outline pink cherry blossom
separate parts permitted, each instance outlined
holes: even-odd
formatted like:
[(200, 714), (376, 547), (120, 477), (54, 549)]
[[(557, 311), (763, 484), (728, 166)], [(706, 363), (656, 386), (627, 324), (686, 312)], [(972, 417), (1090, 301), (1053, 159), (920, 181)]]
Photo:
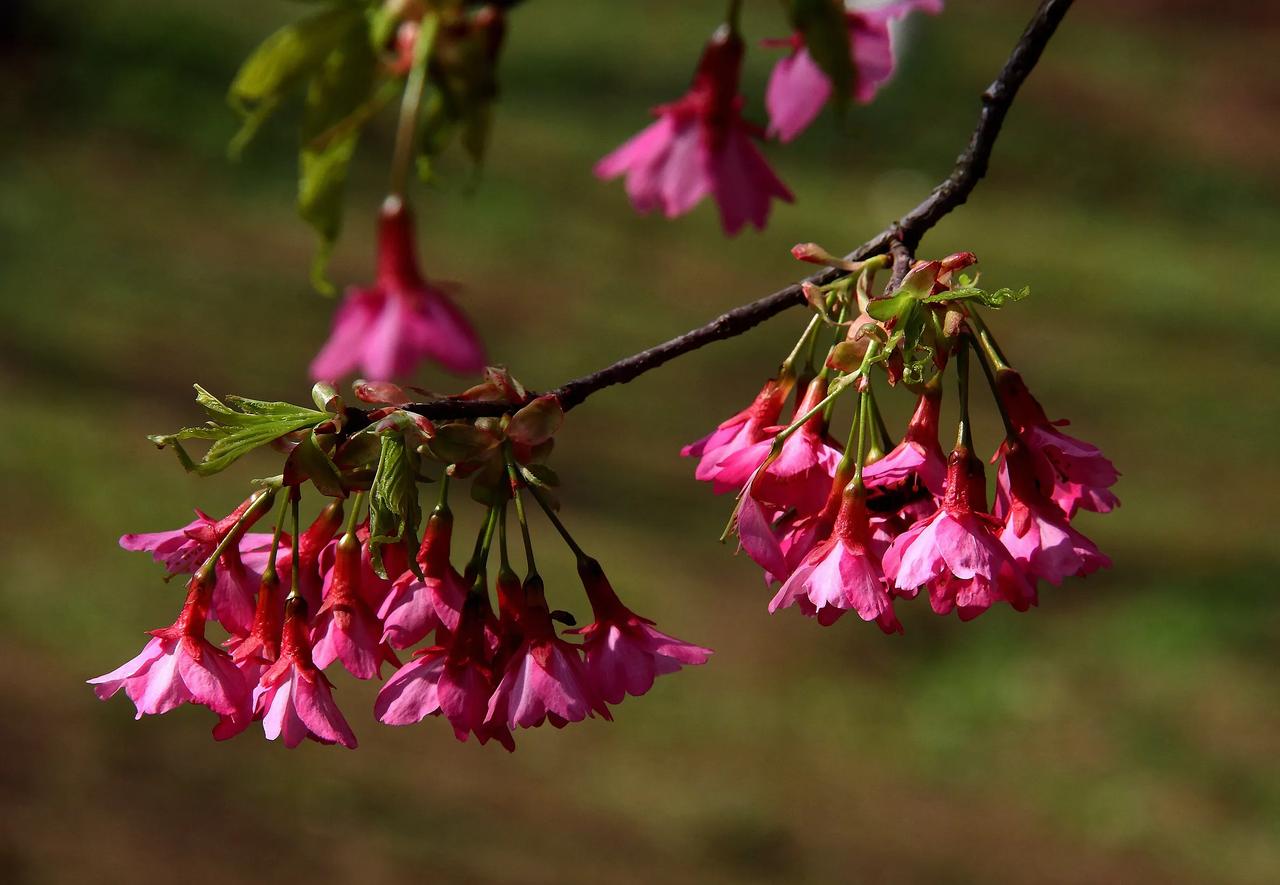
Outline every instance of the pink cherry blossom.
[(742, 99), (738, 92), (743, 53), (742, 40), (725, 28), (708, 41), (689, 92), (677, 101), (653, 109), (659, 119), (596, 164), (596, 176), (608, 180), (625, 174), (627, 192), (635, 209), (642, 214), (659, 208), (668, 218), (684, 214), (709, 194), (717, 202), (724, 231), (732, 237), (748, 222), (763, 230), (773, 197), (791, 203), (793, 196), (770, 168), (752, 141), (761, 131), (741, 118)]
[(581, 559), (577, 567), (594, 612), (594, 622), (573, 632), (582, 635), (586, 672), (598, 697), (607, 703), (618, 704), (628, 695), (641, 696), (651, 688), (657, 676), (675, 672), (682, 666), (704, 664), (711, 654), (711, 650), (672, 637), (656, 629), (653, 621), (635, 614), (620, 601), (597, 561), (593, 559)]
[(1110, 559), (1100, 552), (1094, 543), (1071, 526), (1062, 511), (1038, 489), (1035, 468), (1029, 452), (1019, 443), (1007, 447), (998, 478), (998, 513), (1004, 513), (1004, 525), (999, 534), (999, 539), (1028, 574), (1058, 586), (1065, 577), (1087, 575), (1111, 565)]
[(306, 621), (306, 603), (299, 597), (290, 602), (283, 626), (283, 636), (279, 659), (265, 671), (253, 693), (255, 717), (262, 719), (265, 736), (271, 741), (281, 737), (286, 747), (295, 748), (305, 738), (325, 744), (340, 744), (351, 749), (357, 748), (357, 739), (333, 698), (331, 684), (313, 662)]
[(1028, 390), (1019, 373), (1009, 368), (1002, 368), (997, 371), (997, 389), (1003, 408), (1029, 451), (1034, 464), (1037, 479), (1053, 500), (1070, 519), (1081, 508), (1097, 512), (1107, 512), (1119, 505), (1119, 499), (1109, 490), (1119, 479), (1119, 472), (1097, 447), (1062, 432), (1057, 428), (1068, 423), (1065, 419), (1051, 423), (1040, 404)]
[[(770, 119), (768, 134), (788, 143), (812, 123), (831, 96), (833, 84), (808, 51), (802, 35), (796, 33), (787, 38), (767, 40), (764, 45), (789, 48), (790, 53), (775, 64), (766, 89), (766, 105)], [(942, 0), (898, 0), (876, 8), (847, 10), (845, 14), (854, 77), (852, 90), (854, 99), (863, 104), (871, 103), (879, 88), (891, 78), (895, 68), (891, 24), (915, 10), (937, 15), (942, 9)]]
[(449, 509), (435, 510), (428, 521), (417, 558), (423, 577), (419, 578), (408, 570), (394, 582), (390, 592), (383, 600), (377, 614), (383, 625), (382, 639), (394, 648), (403, 649), (416, 644), (439, 627), (456, 631), (466, 589), (461, 577), (449, 562), (453, 517)]
[[(197, 518), (179, 529), (150, 533), (132, 533), (120, 536), (119, 543), (124, 550), (150, 552), (156, 561), (164, 565), (169, 574), (190, 574), (195, 572), (212, 554), (220, 541), (248, 511), (258, 497), (255, 493), (244, 501), (233, 511), (221, 520), (215, 520), (197, 509)], [(272, 537), (270, 533), (245, 533), (241, 539), (239, 547), (247, 551), (269, 543)], [(259, 516), (254, 515), (247, 520), (241, 531), (250, 527)]]
[[(773, 445), (772, 438), (764, 439), (729, 456), (721, 462), (720, 471), (713, 487), (718, 492), (744, 487), (751, 479), (751, 487), (747, 492), (763, 504), (779, 510), (791, 507), (802, 513), (811, 513), (820, 510), (828, 498), (836, 467), (841, 458), (840, 446), (827, 434), (824, 416), (819, 412), (783, 442), (779, 456), (761, 471), (757, 471), (767, 458)], [(811, 382), (797, 409), (797, 416), (809, 413), (827, 394), (826, 378), (819, 378)]]
[(359, 592), (361, 576), (361, 546), (354, 532), (348, 532), (336, 546), (334, 564), (326, 583), (324, 601), (316, 616), (312, 637), (314, 663), (321, 669), (327, 668), (334, 660), (339, 660), (347, 670), (360, 679), (380, 677), (381, 664), (385, 661), (400, 666), (394, 654), (381, 640), (382, 627)]
[(458, 631), (447, 635), (444, 643), (421, 651), (389, 678), (379, 693), (375, 706), (375, 714), (381, 722), (391, 725), (405, 725), (418, 722), (430, 715), (443, 715), (448, 719), (458, 740), (464, 741), (473, 733), (482, 744), (493, 738), (510, 751), (514, 750), (514, 741), (505, 723), (486, 723), (489, 701), (495, 686), (491, 657), (485, 637), (485, 625), (488, 602), (477, 593), (467, 597), (460, 617)]
[(883, 569), (901, 595), (912, 597), (921, 586), (927, 587), (934, 612), (945, 615), (955, 608), (963, 621), (975, 617), (997, 602), (1005, 600), (1021, 611), (1035, 602), (1035, 589), (997, 537), (998, 521), (973, 505), (975, 500), (981, 509), (981, 465), (965, 450), (959, 448), (950, 456), (945, 494), (942, 504), (934, 514), (919, 521), (894, 541), (883, 558)]
[(163, 714), (186, 702), (206, 706), (220, 717), (213, 733), (216, 739), (224, 739), (242, 731), (250, 720), (249, 687), (229, 655), (205, 639), (205, 623), (212, 593), (212, 578), (206, 573), (198, 573), (189, 581), (187, 598), (181, 614), (171, 627), (151, 631), (152, 638), (139, 655), (107, 674), (88, 680), (101, 700), (106, 700), (122, 689), (135, 705), (138, 716)]
[(934, 390), (921, 396), (902, 440), (891, 452), (865, 467), (863, 477), (867, 489), (894, 489), (917, 483), (939, 499), (943, 497), (947, 465), (947, 461), (938, 440), (938, 425), (942, 399), (940, 391)]
[(595, 692), (582, 660), (580, 649), (556, 636), (539, 579), (534, 578), (525, 583), (523, 640), (506, 665), (504, 673), (489, 701), (486, 723), (505, 724), (510, 728), (539, 726), (548, 721), (555, 727), (582, 720), (597, 713), (605, 719), (613, 719), (607, 708)]
[(718, 479), (720, 465), (723, 460), (743, 449), (772, 436), (770, 429), (776, 425), (793, 382), (772, 379), (766, 383), (750, 406), (723, 422), (709, 435), (681, 449), (681, 456), (700, 458), (694, 477), (700, 481), (714, 481)]
[(881, 564), (872, 549), (872, 531), (863, 488), (844, 490), (831, 536), (813, 547), (779, 590), (769, 606), (770, 613), (797, 603), (805, 614), (815, 617), (824, 627), (833, 623), (846, 611), (852, 610), (865, 621), (875, 621), (885, 633), (901, 632), (902, 628), (895, 615)]
[(334, 380), (358, 369), (371, 380), (383, 381), (412, 373), (423, 360), (432, 360), (453, 373), (468, 374), (479, 372), (487, 362), (483, 346), (466, 317), (442, 289), (427, 282), (420, 272), (416, 258), (412, 213), (399, 197), (388, 197), (382, 208), (379, 223), (377, 276), (374, 285), (366, 288), (351, 288), (335, 314), (331, 336), (310, 366), (311, 375), (318, 380)]

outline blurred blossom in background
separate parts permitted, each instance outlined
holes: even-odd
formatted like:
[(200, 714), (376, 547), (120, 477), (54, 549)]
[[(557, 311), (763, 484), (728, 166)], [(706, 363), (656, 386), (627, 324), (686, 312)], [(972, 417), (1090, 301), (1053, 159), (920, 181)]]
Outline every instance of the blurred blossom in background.
[[(565, 481), (565, 512), (628, 602), (680, 635), (716, 648), (715, 658), (617, 709), (617, 722), (524, 733), (518, 753), (456, 742), (446, 727), (383, 728), (372, 721), (375, 687), (336, 673), (337, 693), (362, 743), (357, 753), (248, 740), (211, 744), (206, 713), (188, 709), (135, 724), (128, 703), (99, 704), (83, 681), (135, 653), (146, 627), (168, 623), (183, 591), (146, 558), (119, 550), (117, 536), (186, 523), (191, 504), (226, 513), (271, 459), (247, 459), (213, 482), (189, 476), (143, 437), (196, 420), (189, 381), (219, 392), (306, 401), (306, 365), (327, 332), (332, 304), (308, 289), (312, 236), (293, 215), (292, 121), (273, 121), (238, 165), (224, 157), (236, 124), (223, 95), (239, 61), (262, 36), (300, 11), (287, 2), (11, 1), (0, 7), (0, 382), (6, 413), (0, 456), (7, 492), (0, 535), (0, 882), (247, 882), (264, 872), (374, 882), (1141, 882), (1259, 883), (1280, 881), (1280, 605), (1272, 501), (1280, 486), (1273, 439), (1280, 430), (1280, 303), (1269, 286), (1280, 202), (1279, 9), (1267, 3), (1146, 0), (1074, 8), (1014, 107), (984, 186), (925, 240), (922, 258), (974, 250), (990, 285), (1032, 286), (1031, 299), (995, 317), (1002, 342), (1041, 398), (1116, 461), (1124, 507), (1108, 520), (1081, 519), (1116, 568), (1047, 592), (1030, 614), (997, 609), (966, 625), (903, 605), (904, 637), (848, 620), (824, 631), (802, 617), (771, 616), (757, 569), (716, 542), (728, 505), (696, 484), (678, 449), (751, 396), (799, 329), (799, 312), (596, 396), (568, 418), (553, 463)], [(719, 5), (538, 0), (513, 15), (491, 158), (473, 190), (457, 175), (429, 191), (417, 215), (426, 274), (465, 283), (457, 299), (517, 376), (539, 390), (650, 345), (803, 275), (787, 253), (794, 242), (854, 245), (915, 203), (947, 171), (975, 121), (977, 101), (1031, 14), (1031, 0), (951, 0), (942, 17), (915, 17), (904, 31), (899, 72), (873, 105), (821, 118), (791, 145), (764, 149), (797, 202), (775, 205), (768, 229), (726, 241), (710, 203), (675, 221), (634, 215), (619, 187), (594, 180), (591, 165), (645, 122), (648, 108), (681, 93)], [(340, 284), (366, 279), (391, 130), (388, 119), (362, 149), (332, 276)], [(746, 60), (747, 118), (763, 123), (762, 88), (774, 55), (751, 47)], [(574, 598), (573, 561), (549, 545), (540, 563), (552, 591)], [(777, 10), (748, 3), (745, 29), (752, 40), (777, 32)], [(992, 448), (998, 422), (981, 415), (978, 447)], [(414, 380), (428, 388), (450, 386), (429, 371)]]

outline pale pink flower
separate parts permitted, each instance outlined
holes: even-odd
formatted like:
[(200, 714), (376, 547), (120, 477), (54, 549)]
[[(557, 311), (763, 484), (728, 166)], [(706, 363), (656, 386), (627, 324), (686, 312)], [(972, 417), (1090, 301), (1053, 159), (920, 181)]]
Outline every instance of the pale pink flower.
[[(164, 565), (169, 574), (192, 574), (212, 555), (218, 544), (252, 506), (257, 496), (253, 495), (246, 499), (233, 511), (221, 520), (214, 520), (199, 509), (195, 511), (197, 518), (181, 528), (162, 532), (125, 534), (120, 537), (119, 544), (124, 550), (150, 552), (156, 561)], [(269, 543), (272, 537), (271, 533), (247, 533), (240, 539), (240, 549), (247, 551)], [(255, 516), (249, 519), (244, 528), (248, 528), (259, 517)]]
[(306, 603), (300, 598), (294, 598), (289, 604), (283, 627), (283, 638), (278, 661), (264, 672), (253, 696), (255, 716), (263, 721), (264, 735), (271, 741), (281, 737), (286, 747), (295, 748), (305, 738), (325, 744), (339, 744), (354, 750), (358, 741), (333, 699), (331, 683), (313, 662), (306, 621)]
[(396, 580), (378, 610), (378, 617), (383, 623), (382, 639), (394, 648), (401, 649), (417, 644), (433, 631), (442, 626), (449, 631), (456, 630), (466, 592), (462, 578), (449, 562), (453, 519), (452, 513), (446, 509), (438, 509), (429, 517), (417, 558), (423, 577), (419, 578), (408, 570)]
[(1097, 447), (1062, 432), (1057, 428), (1070, 423), (1065, 420), (1051, 422), (1040, 404), (1028, 390), (1019, 373), (1009, 368), (1001, 368), (996, 372), (998, 393), (1004, 409), (1030, 454), (1035, 467), (1036, 478), (1052, 499), (1070, 519), (1080, 508), (1106, 513), (1119, 504), (1119, 499), (1109, 490), (1119, 479), (1119, 472)]
[(429, 359), (458, 374), (477, 373), (486, 366), (484, 347), (467, 319), (442, 288), (430, 284), (420, 273), (415, 251), (413, 221), (409, 208), (397, 197), (388, 197), (382, 206), (379, 223), (377, 276), (374, 285), (366, 288), (352, 287), (336, 312), (330, 337), (310, 366), (311, 377), (321, 380), (334, 380), (358, 369), (370, 380), (383, 381), (412, 373), (421, 362)]
[(707, 44), (688, 94), (676, 101), (653, 109), (659, 119), (597, 163), (594, 174), (605, 180), (625, 174), (627, 192), (635, 209), (643, 214), (659, 208), (668, 218), (686, 213), (710, 193), (718, 205), (723, 229), (734, 236), (748, 221), (761, 230), (767, 221), (772, 197), (791, 203), (793, 196), (772, 171), (752, 141), (761, 131), (741, 118), (742, 99), (738, 92), (744, 45), (738, 36), (723, 28)]
[(1030, 453), (1020, 443), (1006, 447), (998, 478), (997, 514), (1002, 514), (1005, 522), (998, 536), (1014, 559), (1030, 576), (1043, 579), (1058, 586), (1065, 577), (1087, 575), (1111, 565), (1110, 559), (1099, 551), (1094, 543), (1071, 526), (1062, 511), (1039, 490)]
[[(757, 473), (757, 469), (765, 462), (773, 445), (772, 436), (723, 459), (714, 487), (717, 492), (744, 487), (751, 479), (751, 488), (746, 492), (763, 504), (779, 510), (793, 508), (802, 513), (812, 513), (822, 508), (829, 495), (836, 467), (842, 454), (838, 444), (827, 435), (824, 416), (820, 411), (782, 443), (778, 457)], [(811, 382), (795, 413), (800, 416), (814, 408), (827, 394), (827, 380), (819, 378)]]
[(379, 693), (375, 706), (375, 714), (381, 722), (391, 725), (405, 725), (418, 722), (430, 715), (443, 715), (448, 719), (458, 740), (464, 741), (474, 733), (481, 744), (493, 738), (510, 751), (514, 750), (514, 741), (505, 723), (486, 723), (489, 700), (494, 690), (495, 682), (489, 645), (484, 635), (488, 603), (480, 594), (471, 594), (464, 605), (456, 633), (448, 634), (443, 644), (424, 649), (389, 678)]
[(548, 720), (556, 728), (597, 714), (610, 721), (612, 717), (604, 703), (595, 692), (582, 660), (580, 648), (556, 636), (539, 579), (531, 578), (525, 585), (523, 640), (506, 665), (504, 673), (489, 702), (486, 719), (488, 724), (505, 724), (510, 728), (539, 726)]
[(831, 536), (813, 547), (782, 586), (770, 604), (770, 613), (797, 603), (805, 614), (814, 617), (824, 626), (832, 624), (847, 611), (852, 610), (865, 621), (875, 621), (885, 633), (901, 632), (902, 628), (895, 615), (881, 564), (872, 549), (872, 531), (863, 488), (844, 490)]
[(354, 533), (347, 533), (336, 546), (334, 564), (326, 582), (324, 601), (316, 615), (312, 636), (312, 653), (315, 664), (322, 670), (338, 659), (347, 670), (360, 679), (379, 677), (382, 663), (386, 661), (398, 667), (399, 662), (389, 647), (381, 641), (382, 628), (359, 591), (362, 567), (360, 542)]
[(181, 613), (172, 626), (151, 631), (152, 638), (139, 655), (107, 674), (88, 680), (101, 700), (106, 700), (122, 689), (135, 705), (138, 716), (163, 714), (186, 702), (206, 706), (220, 717), (213, 731), (215, 739), (224, 739), (243, 731), (250, 719), (249, 687), (229, 655), (205, 639), (205, 625), (212, 592), (212, 578), (206, 573), (198, 573), (189, 581), (187, 598)]
[(709, 435), (681, 449), (681, 456), (700, 458), (694, 477), (700, 481), (714, 481), (718, 478), (720, 463), (731, 455), (772, 435), (793, 382), (772, 379), (765, 384), (750, 406), (723, 422)]
[[(831, 96), (832, 83), (809, 52), (801, 35), (795, 32), (788, 38), (766, 40), (765, 45), (791, 49), (790, 54), (775, 64), (766, 89), (766, 105), (770, 119), (768, 134), (788, 143), (812, 123)], [(879, 88), (891, 78), (895, 68), (892, 33), (892, 23), (915, 10), (937, 15), (942, 9), (942, 0), (898, 0), (876, 8), (847, 10), (845, 14), (850, 54), (854, 75), (852, 90), (853, 98), (864, 105), (871, 102)]]
[(934, 612), (945, 615), (955, 608), (963, 621), (975, 617), (1000, 600), (1007, 601), (1021, 611), (1036, 601), (1034, 587), (995, 535), (1000, 523), (974, 506), (974, 498), (981, 509), (981, 466), (965, 449), (958, 448), (950, 456), (945, 494), (941, 507), (931, 516), (919, 521), (894, 541), (883, 558), (883, 570), (900, 593), (911, 598), (921, 586), (927, 587)]
[(943, 495), (948, 461), (938, 441), (938, 425), (942, 399), (940, 391), (930, 391), (921, 396), (901, 442), (891, 452), (863, 468), (864, 483), (868, 489), (897, 489), (906, 486), (921, 485), (939, 500)]
[(683, 666), (704, 664), (711, 654), (711, 650), (672, 637), (656, 629), (653, 621), (635, 614), (620, 601), (597, 561), (593, 559), (581, 559), (578, 564), (578, 569), (594, 613), (594, 622), (570, 632), (582, 635), (586, 672), (598, 697), (607, 703), (618, 704), (628, 694), (639, 697), (651, 688), (657, 676), (675, 672)]

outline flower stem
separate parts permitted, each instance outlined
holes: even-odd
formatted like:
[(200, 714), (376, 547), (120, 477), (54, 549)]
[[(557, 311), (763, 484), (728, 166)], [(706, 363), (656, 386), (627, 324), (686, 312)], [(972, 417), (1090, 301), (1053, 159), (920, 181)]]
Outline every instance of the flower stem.
[(574, 554), (580, 560), (589, 558), (582, 548), (578, 545), (549, 504), (544, 499), (540, 491), (534, 485), (525, 484), (535, 501), (543, 511)]
[(282, 496), (276, 513), (271, 548), (265, 570), (269, 573), (274, 573), (276, 569), (276, 563), (280, 537), (282, 532), (287, 507), (290, 496)]
[(527, 574), (536, 576), (537, 572), (529, 528), (520, 490), (524, 484), (519, 475), (513, 458), (508, 448), (506, 463), (513, 501), (519, 525), (521, 529), (526, 558)]
[(248, 525), (257, 519), (273, 502), (276, 489), (265, 489), (258, 494), (250, 505), (218, 542), (211, 554), (197, 571), (211, 577), (216, 570), (216, 564), (231, 545), (238, 543)]
[[(1008, 414), (998, 389), (995, 372), (999, 367), (998, 358), (991, 352), (982, 347), (979, 337), (971, 335), (966, 337), (967, 342), (973, 349), (983, 370), (987, 383), (1000, 415), (1005, 431), (1006, 437), (1011, 444), (1018, 439), (1018, 431)], [(992, 363), (996, 363), (994, 369)]]
[(300, 586), (300, 536), (302, 531), (300, 524), (300, 486), (293, 486), (290, 492), (289, 499), (291, 510), (293, 530), (291, 541), (291, 561), (290, 570), (291, 574), (289, 600), (301, 599)]
[(347, 517), (346, 523), (343, 528), (343, 533), (348, 534), (353, 533), (356, 529), (359, 514), (365, 498), (365, 492), (357, 492), (352, 499), (351, 510)]
[(414, 145), (417, 133), (420, 108), (426, 85), (427, 64), (436, 33), (438, 18), (434, 12), (429, 12), (422, 18), (414, 48), (412, 65), (406, 78), (396, 133), (390, 174), (389, 193), (403, 199), (406, 192), (410, 169), (413, 163)]
[(961, 345), (956, 353), (960, 417), (958, 426), (956, 447), (972, 451), (972, 441), (971, 424), (969, 408), (969, 347), (966, 341), (961, 341)]

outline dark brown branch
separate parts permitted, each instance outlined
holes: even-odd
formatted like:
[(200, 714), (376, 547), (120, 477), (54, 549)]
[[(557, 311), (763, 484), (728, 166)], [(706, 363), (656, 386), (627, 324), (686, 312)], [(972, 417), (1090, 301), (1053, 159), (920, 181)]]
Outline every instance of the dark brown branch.
[[(946, 215), (965, 202), (980, 179), (986, 174), (993, 147), (1017, 92), (1038, 61), (1044, 49), (1070, 7), (1073, 0), (1042, 0), (999, 74), (982, 94), (979, 121), (965, 150), (958, 157), (951, 173), (913, 210), (847, 255), (848, 260), (858, 261), (894, 250), (895, 264), (893, 277), (900, 280), (912, 255), (926, 233)], [(751, 303), (730, 310), (710, 322), (655, 347), (634, 354), (596, 372), (572, 380), (551, 391), (567, 411), (605, 387), (628, 382), (674, 358), (712, 343), (742, 334), (787, 309), (805, 303), (801, 285), (806, 282), (821, 286), (833, 281), (845, 272), (829, 268)], [(411, 411), (432, 418), (466, 418), (502, 414), (513, 406), (445, 399), (406, 406)]]

